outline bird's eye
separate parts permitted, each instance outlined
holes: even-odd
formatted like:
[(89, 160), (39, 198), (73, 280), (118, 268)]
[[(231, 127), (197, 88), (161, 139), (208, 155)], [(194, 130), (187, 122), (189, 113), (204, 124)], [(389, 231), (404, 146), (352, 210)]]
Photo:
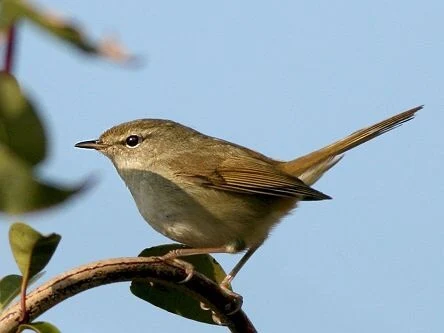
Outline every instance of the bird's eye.
[(139, 145), (142, 141), (141, 137), (140, 137), (137, 135), (131, 135), (127, 137), (125, 141), (127, 147), (133, 148)]

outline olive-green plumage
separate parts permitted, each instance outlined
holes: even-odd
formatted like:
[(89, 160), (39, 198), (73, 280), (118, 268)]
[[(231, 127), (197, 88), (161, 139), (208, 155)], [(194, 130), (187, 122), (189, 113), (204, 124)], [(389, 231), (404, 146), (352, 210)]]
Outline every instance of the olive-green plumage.
[(140, 212), (147, 222), (156, 230), (168, 237), (193, 248), (169, 254), (169, 258), (200, 253), (224, 252), (231, 253), (247, 250), (246, 254), (224, 282), (224, 286), (230, 281), (246, 261), (268, 236), (271, 229), (301, 201), (331, 199), (326, 195), (311, 187), (321, 176), (341, 159), (343, 153), (392, 129), (411, 119), (423, 106), (419, 106), (356, 132), (323, 148), (288, 162), (277, 161), (242, 146), (208, 136), (173, 121), (153, 119), (143, 119), (121, 124), (106, 131), (96, 140), (78, 143), (76, 147), (97, 149), (111, 160), (132, 194)]

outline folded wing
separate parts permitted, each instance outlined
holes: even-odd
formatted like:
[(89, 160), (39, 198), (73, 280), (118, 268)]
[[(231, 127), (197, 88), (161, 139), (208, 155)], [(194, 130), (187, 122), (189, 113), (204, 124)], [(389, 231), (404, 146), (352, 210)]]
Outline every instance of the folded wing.
[(221, 190), (229, 191), (248, 194), (259, 194), (273, 196), (293, 198), (299, 198), (299, 200), (317, 200), (332, 199), (329, 196), (312, 188), (299, 179), (280, 171), (271, 162), (263, 161), (255, 158), (245, 157), (239, 158), (231, 158), (224, 161), (210, 173), (202, 172), (199, 174), (179, 173), (178, 175), (192, 179), (201, 185)]

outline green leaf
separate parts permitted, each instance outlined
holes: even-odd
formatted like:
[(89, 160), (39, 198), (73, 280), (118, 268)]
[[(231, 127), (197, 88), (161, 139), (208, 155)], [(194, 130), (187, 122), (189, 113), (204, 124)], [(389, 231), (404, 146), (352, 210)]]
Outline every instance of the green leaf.
[(43, 127), (32, 105), (27, 98), (23, 95), (17, 82), (13, 76), (0, 72), (0, 211), (12, 214), (16, 214), (33, 211), (51, 206), (62, 202), (82, 189), (84, 185), (71, 188), (47, 184), (35, 179), (32, 167), (44, 159), (46, 152), (46, 141)]
[[(12, 274), (14, 275), (10, 275), (3, 277), (0, 281), (0, 312), (8, 306), (20, 292), (22, 280), (22, 276)], [(42, 276), (43, 276), (44, 272), (42, 271), (31, 278), (28, 283), (28, 286), (35, 282)]]
[(7, 148), (0, 144), (0, 211), (12, 214), (16, 214), (35, 211), (53, 206), (62, 202), (85, 188), (87, 184), (85, 183), (73, 188), (63, 187), (45, 183), (35, 179), (31, 167), (27, 165), (15, 155), (10, 152)]
[[(184, 317), (190, 319), (210, 324), (215, 324), (211, 311), (206, 311), (201, 308), (200, 301), (192, 297), (180, 284), (170, 287), (140, 279), (132, 281), (130, 289), (134, 295), (154, 305), (170, 312)], [(190, 263), (194, 266), (195, 270), (203, 274), (218, 284), (225, 278), (226, 274), (214, 258), (209, 255), (197, 255), (193, 256), (186, 256), (179, 259)], [(178, 244), (169, 244), (150, 248), (143, 250), (139, 256), (147, 257), (154, 256), (161, 256), (174, 249), (182, 248), (185, 246)]]
[(21, 1), (21, 15), (29, 20), (41, 28), (55, 36), (67, 42), (81, 50), (87, 53), (96, 53), (97, 49), (92, 42), (88, 40), (81, 30), (71, 22), (60, 16), (56, 16), (54, 13), (46, 12), (30, 6), (30, 4)]
[(55, 251), (61, 238), (60, 235), (53, 233), (47, 236), (41, 234), (29, 226), (23, 223), (15, 223), (10, 227), (9, 234), (9, 239), (12, 252), (25, 281), (27, 281), (42, 270), (48, 263)]
[(1, 4), (0, 9), (0, 34), (6, 29), (16, 20), (20, 17), (20, 10), (19, 1), (15, 0), (2, 0), (0, 3)]
[(99, 42), (92, 42), (83, 32), (79, 27), (75, 25), (72, 21), (60, 16), (54, 15), (55, 11), (46, 11), (33, 7), (28, 1), (18, 0), (3, 0), (1, 3), (0, 22), (0, 35), (6, 31), (12, 22), (18, 19), (27, 19), (50, 34), (66, 42), (87, 54), (103, 56), (115, 61), (124, 62), (135, 59), (125, 49), (125, 48), (115, 41), (111, 40), (103, 40)]
[(0, 311), (4, 309), (15, 297), (19, 294), (22, 280), (22, 277), (18, 275), (9, 275), (4, 277), (0, 281)]
[(32, 330), (38, 333), (61, 333), (61, 332), (58, 328), (51, 324), (47, 322), (32, 322), (34, 323), (27, 324), (23, 324), (19, 326), (18, 332), (21, 332), (26, 329)]
[(40, 162), (45, 158), (46, 150), (46, 140), (44, 130), (34, 108), (31, 103), (22, 92), (16, 79), (10, 75), (0, 71), (0, 144), (6, 146), (19, 157), (31, 165), (35, 165)]

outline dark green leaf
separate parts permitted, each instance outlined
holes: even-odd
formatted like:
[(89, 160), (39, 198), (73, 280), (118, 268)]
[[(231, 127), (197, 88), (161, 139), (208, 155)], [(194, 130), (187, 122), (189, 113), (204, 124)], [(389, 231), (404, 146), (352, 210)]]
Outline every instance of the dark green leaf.
[(0, 311), (2, 310), (19, 294), (21, 285), (22, 277), (18, 275), (10, 275), (3, 277), (0, 281)]
[[(190, 319), (210, 324), (216, 324), (213, 320), (211, 311), (206, 311), (201, 308), (200, 301), (190, 296), (180, 284), (171, 287), (139, 279), (133, 281), (130, 288), (132, 293), (136, 296), (156, 306), (171, 312)], [(209, 255), (196, 255), (179, 258), (190, 263), (194, 266), (195, 270), (203, 274), (218, 284), (225, 278), (226, 274), (216, 260)], [(147, 257), (154, 256), (160, 256), (167, 253), (171, 250), (184, 247), (178, 244), (169, 244), (150, 248), (143, 250), (139, 256)]]
[(23, 94), (17, 82), (14, 77), (1, 71), (0, 73), (0, 144), (6, 146), (16, 155), (31, 165), (35, 165), (44, 159), (46, 151), (46, 142), (44, 130), (34, 108), (30, 102)]
[(74, 188), (65, 188), (43, 183), (35, 179), (32, 167), (44, 159), (46, 150), (46, 143), (44, 131), (41, 123), (28, 99), (23, 95), (17, 82), (14, 77), (5, 73), (0, 73), (0, 211), (14, 214), (28, 212), (48, 207), (60, 203), (81, 189), (81, 186)]
[[(19, 295), (21, 287), (22, 277), (19, 275), (10, 275), (3, 277), (0, 281), (0, 313), (4, 309), (13, 301), (15, 297)], [(44, 274), (44, 270), (31, 278), (28, 282), (28, 286), (32, 284), (40, 278)]]
[(42, 270), (48, 263), (56, 249), (61, 238), (60, 235), (53, 233), (47, 236), (41, 234), (29, 226), (23, 223), (14, 223), (10, 228), (9, 235), (10, 246), (16, 262), (25, 280), (28, 280)]
[(8, 149), (0, 144), (0, 211), (12, 214), (16, 214), (34, 211), (52, 206), (62, 202), (85, 187), (85, 183), (75, 188), (61, 187), (44, 183), (35, 179), (31, 167), (27, 165), (15, 155), (10, 153)]
[(21, 332), (26, 329), (32, 330), (38, 333), (61, 333), (59, 329), (53, 325), (47, 322), (34, 322), (30, 324), (23, 324), (19, 326), (19, 330), (17, 331)]

